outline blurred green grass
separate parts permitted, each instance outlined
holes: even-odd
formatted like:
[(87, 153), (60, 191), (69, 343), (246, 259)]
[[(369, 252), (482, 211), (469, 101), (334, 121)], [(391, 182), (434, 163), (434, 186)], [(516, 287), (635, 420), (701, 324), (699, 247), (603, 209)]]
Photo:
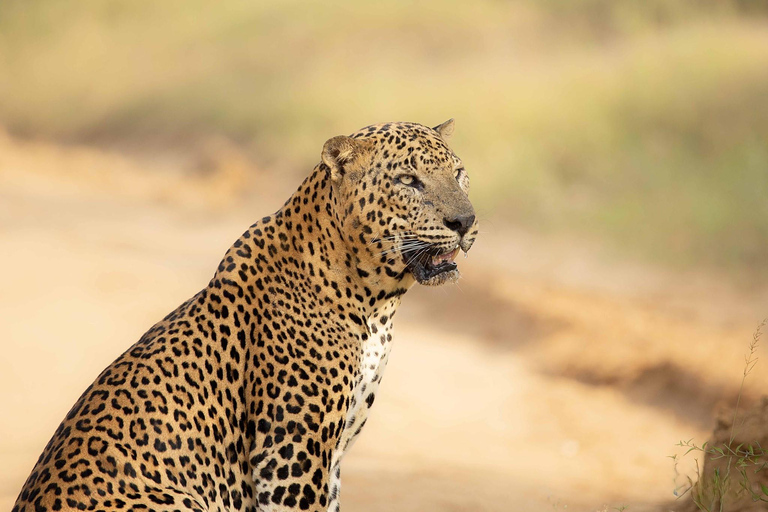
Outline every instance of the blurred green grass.
[(436, 124), (452, 116), (458, 121), (454, 145), (473, 173), (473, 194), (481, 215), (546, 230), (574, 230), (610, 240), (633, 255), (682, 266), (711, 266), (752, 276), (764, 274), (768, 255), (768, 25), (765, 3), (756, 1), (566, 0), (371, 2), (226, 1), (178, 0), (6, 0), (0, 3), (0, 124), (17, 135), (92, 143), (163, 141), (186, 144), (213, 133), (227, 136), (248, 147), (263, 165), (292, 166), (298, 179), (316, 159), (325, 138), (383, 120), (409, 120)]

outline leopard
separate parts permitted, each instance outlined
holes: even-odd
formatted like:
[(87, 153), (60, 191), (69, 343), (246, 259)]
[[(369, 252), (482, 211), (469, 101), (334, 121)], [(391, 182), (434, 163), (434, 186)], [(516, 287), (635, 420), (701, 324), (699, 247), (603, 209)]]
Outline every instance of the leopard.
[(405, 292), (415, 284), (435, 286), (456, 282), (460, 276), (455, 256), (469, 251), (478, 235), (478, 222), (469, 195), (469, 178), (461, 159), (447, 146), (455, 124), (452, 119), (434, 127), (406, 122), (380, 123), (324, 142), (320, 162), (278, 211), (254, 223), (228, 248), (208, 285), (156, 324), (102, 372), (74, 404), (45, 447), (15, 502), (12, 512), (83, 511), (340, 511), (341, 462), (365, 425), (391, 352), (393, 318)]

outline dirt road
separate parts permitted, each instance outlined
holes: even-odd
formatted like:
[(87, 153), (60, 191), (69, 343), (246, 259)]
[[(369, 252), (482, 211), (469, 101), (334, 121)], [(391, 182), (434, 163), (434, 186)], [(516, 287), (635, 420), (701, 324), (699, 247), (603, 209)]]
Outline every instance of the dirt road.
[[(560, 238), (554, 241), (511, 229), (492, 216), (482, 221), (483, 232), (469, 259), (459, 261), (465, 277), (457, 287), (412, 290), (399, 313), (395, 347), (370, 422), (344, 465), (343, 501), (346, 511), (471, 511), (601, 510), (628, 504), (631, 511), (656, 509), (673, 498), (674, 474), (670, 458), (679, 439), (705, 440), (718, 404), (731, 404), (739, 388), (744, 355), (754, 327), (768, 312), (766, 294), (736, 290), (715, 277), (661, 271), (611, 260), (588, 244)], [(38, 454), (64, 414), (97, 373), (161, 317), (206, 284), (225, 249), (255, 219), (276, 209), (297, 184), (260, 171), (225, 143), (213, 143), (194, 163), (170, 158), (136, 159), (92, 149), (13, 141), (0, 136), (0, 265), (3, 277), (0, 304), (3, 356), (0, 362), (0, 507), (8, 511)], [(768, 372), (755, 371), (748, 379), (748, 399), (768, 389)], [(680, 471), (691, 471), (693, 459), (687, 458)]]

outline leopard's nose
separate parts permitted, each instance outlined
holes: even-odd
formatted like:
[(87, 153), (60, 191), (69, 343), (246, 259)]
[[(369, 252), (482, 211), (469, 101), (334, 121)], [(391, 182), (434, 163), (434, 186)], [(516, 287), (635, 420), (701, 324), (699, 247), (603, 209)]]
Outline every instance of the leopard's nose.
[(445, 226), (463, 236), (473, 224), (475, 220), (475, 214), (469, 214), (467, 215), (461, 215), (453, 217), (448, 217), (444, 218), (444, 222)]

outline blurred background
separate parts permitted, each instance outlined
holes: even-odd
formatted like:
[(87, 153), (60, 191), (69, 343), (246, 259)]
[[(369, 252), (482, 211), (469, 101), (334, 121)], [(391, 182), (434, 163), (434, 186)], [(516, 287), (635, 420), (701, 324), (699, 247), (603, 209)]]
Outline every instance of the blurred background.
[[(344, 510), (613, 510), (671, 510), (680, 505), (672, 493), (696, 467), (693, 453), (672, 467), (679, 440), (707, 440), (719, 410), (735, 403), (752, 332), (768, 311), (768, 5), (759, 0), (550, 0), (338, 2), (162, 0), (2, 0), (0, 4), (0, 323), (4, 355), (0, 363), (0, 505), (9, 510), (26, 476), (61, 418), (92, 379), (151, 325), (206, 284), (225, 250), (251, 222), (279, 208), (317, 162), (324, 140), (377, 122), (408, 120), (433, 126), (455, 117), (457, 130), (450, 144), (467, 165), (482, 232), (468, 259), (459, 261), (465, 278), (455, 287), (413, 290), (399, 312), (398, 337), (380, 397), (364, 434), (344, 464)], [(743, 399), (748, 405), (768, 389), (768, 375), (759, 364), (747, 379)]]

